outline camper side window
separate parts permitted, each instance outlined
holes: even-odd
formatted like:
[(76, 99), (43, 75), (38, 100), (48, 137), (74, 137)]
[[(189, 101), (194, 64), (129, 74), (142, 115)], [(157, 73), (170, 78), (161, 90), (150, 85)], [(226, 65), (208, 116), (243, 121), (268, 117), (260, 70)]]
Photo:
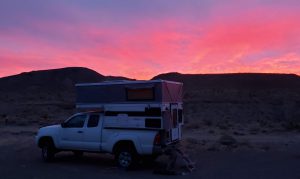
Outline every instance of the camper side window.
[(177, 109), (173, 109), (172, 111), (173, 123), (173, 127), (177, 127)]
[(181, 123), (183, 122), (183, 111), (184, 110), (180, 109), (178, 111), (178, 122)]
[(136, 88), (138, 89), (132, 88), (126, 88), (127, 100), (128, 101), (145, 101), (154, 100), (154, 88)]

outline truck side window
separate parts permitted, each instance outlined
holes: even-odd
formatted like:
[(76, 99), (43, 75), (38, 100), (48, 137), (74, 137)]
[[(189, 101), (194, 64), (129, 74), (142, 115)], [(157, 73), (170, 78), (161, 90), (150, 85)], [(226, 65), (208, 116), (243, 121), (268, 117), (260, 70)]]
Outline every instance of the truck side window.
[(84, 124), (86, 117), (86, 115), (78, 115), (76, 116), (75, 116), (66, 122), (65, 125), (66, 128), (82, 128)]
[(177, 109), (173, 109), (172, 111), (173, 123), (173, 127), (177, 127), (177, 121), (178, 123), (177, 118)]
[(99, 122), (99, 115), (90, 115), (88, 122), (87, 127), (97, 127)]
[(183, 121), (183, 113), (182, 109), (179, 109), (178, 112), (178, 119), (179, 123), (182, 123)]

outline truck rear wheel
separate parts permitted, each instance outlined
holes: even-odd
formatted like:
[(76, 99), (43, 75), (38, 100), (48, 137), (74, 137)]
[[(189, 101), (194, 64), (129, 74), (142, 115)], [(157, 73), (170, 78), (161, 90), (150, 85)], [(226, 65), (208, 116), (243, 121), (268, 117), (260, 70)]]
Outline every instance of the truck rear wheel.
[(47, 141), (44, 141), (41, 147), (42, 149), (42, 158), (45, 162), (49, 162), (53, 161), (55, 153), (55, 148), (53, 144), (50, 140), (45, 140)]
[(116, 161), (119, 167), (126, 169), (130, 169), (134, 167), (137, 161), (137, 154), (133, 148), (123, 147), (122, 147), (116, 152), (115, 157)]

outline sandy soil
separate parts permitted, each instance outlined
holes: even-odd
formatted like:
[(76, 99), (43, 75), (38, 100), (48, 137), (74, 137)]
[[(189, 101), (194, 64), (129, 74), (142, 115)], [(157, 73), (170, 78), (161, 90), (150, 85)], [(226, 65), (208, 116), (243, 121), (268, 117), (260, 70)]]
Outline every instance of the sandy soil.
[[(229, 145), (224, 145), (220, 144), (220, 137), (225, 134), (221, 132), (210, 133), (206, 131), (192, 130), (186, 130), (184, 133), (184, 139), (182, 146), (196, 163), (196, 170), (187, 176), (168, 176), (178, 178), (184, 177), (195, 178), (279, 178), (300, 178), (300, 134), (296, 132), (292, 132), (248, 135), (231, 135), (236, 141)], [(113, 156), (106, 154), (85, 154), (80, 160), (73, 157), (72, 153), (66, 152), (57, 155), (55, 162), (51, 163), (44, 163), (41, 159), (40, 154), (40, 150), (36, 145), (34, 139), (38, 126), (2, 126), (0, 129), (0, 168), (1, 178), (143, 178), (164, 178), (167, 176), (153, 174), (153, 170), (156, 165), (142, 165), (134, 171), (124, 171), (114, 166)]]

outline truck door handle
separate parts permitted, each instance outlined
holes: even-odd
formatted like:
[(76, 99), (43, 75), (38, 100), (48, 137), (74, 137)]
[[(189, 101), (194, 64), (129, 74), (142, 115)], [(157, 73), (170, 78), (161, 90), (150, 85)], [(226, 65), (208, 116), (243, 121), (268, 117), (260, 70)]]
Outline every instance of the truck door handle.
[(77, 131), (77, 133), (83, 133), (83, 131)]

